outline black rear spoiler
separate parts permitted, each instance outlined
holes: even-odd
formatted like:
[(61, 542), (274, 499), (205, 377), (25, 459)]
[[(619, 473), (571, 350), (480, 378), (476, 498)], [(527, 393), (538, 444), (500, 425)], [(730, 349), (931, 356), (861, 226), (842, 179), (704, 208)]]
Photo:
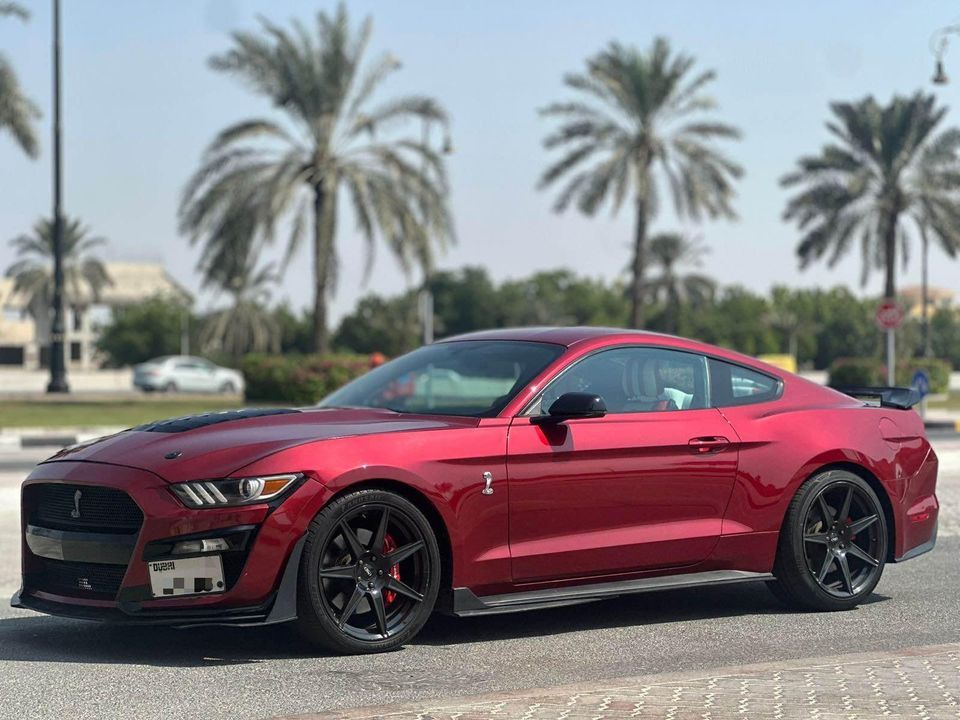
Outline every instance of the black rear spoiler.
[(909, 409), (920, 402), (923, 396), (916, 390), (912, 388), (896, 387), (860, 387), (840, 386), (833, 389), (856, 398), (877, 398), (881, 407), (891, 408), (904, 410)]

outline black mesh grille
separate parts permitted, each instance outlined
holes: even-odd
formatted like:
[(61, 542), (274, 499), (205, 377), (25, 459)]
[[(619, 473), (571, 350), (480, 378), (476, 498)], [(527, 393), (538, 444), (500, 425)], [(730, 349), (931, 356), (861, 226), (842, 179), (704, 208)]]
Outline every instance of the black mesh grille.
[(31, 588), (65, 596), (113, 600), (119, 591), (126, 570), (126, 566), (68, 562), (43, 559), (39, 561), (37, 572), (33, 573), (29, 584)]
[(127, 494), (119, 490), (105, 487), (52, 484), (28, 486), (27, 502), (32, 509), (32, 522), (37, 525), (55, 529), (108, 532), (138, 532), (144, 517), (139, 508)]

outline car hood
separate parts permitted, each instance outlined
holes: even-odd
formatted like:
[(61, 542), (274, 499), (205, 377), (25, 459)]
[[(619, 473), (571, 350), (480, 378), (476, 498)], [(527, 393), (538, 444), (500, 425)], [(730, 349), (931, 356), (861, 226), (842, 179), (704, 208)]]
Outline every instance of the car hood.
[(150, 423), (86, 443), (64, 448), (45, 463), (73, 461), (104, 463), (147, 470), (170, 482), (231, 476), (236, 471), (268, 455), (310, 442), (372, 434), (441, 429), (477, 425), (477, 419), (404, 414), (384, 410), (357, 408), (256, 409), (214, 412)]

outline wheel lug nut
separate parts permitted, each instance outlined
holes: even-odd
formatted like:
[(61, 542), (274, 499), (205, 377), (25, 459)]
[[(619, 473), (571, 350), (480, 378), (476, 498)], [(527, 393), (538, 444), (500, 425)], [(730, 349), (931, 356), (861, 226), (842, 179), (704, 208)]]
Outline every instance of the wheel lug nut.
[(379, 570), (378, 573), (379, 576), (382, 576), (383, 574), (383, 570)]
[(368, 586), (369, 589), (373, 589), (374, 585), (374, 583), (369, 581)]

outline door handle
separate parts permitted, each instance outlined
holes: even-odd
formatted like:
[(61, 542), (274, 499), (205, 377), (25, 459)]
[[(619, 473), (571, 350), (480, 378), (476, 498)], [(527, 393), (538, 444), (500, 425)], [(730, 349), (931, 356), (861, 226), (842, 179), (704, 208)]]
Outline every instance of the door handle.
[(729, 441), (726, 437), (720, 436), (706, 436), (689, 439), (688, 446), (691, 452), (695, 454), (703, 454), (719, 452), (729, 445)]

